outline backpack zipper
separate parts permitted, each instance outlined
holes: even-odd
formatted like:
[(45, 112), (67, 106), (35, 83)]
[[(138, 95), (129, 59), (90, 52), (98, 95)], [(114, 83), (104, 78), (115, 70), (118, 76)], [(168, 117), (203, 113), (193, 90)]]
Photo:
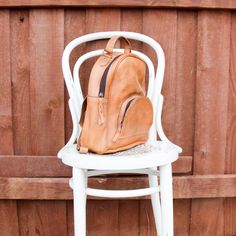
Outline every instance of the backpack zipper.
[(99, 113), (98, 120), (98, 124), (101, 125), (105, 122), (104, 114), (104, 110), (103, 101), (105, 94), (106, 85), (108, 73), (111, 66), (116, 59), (122, 55), (123, 54), (120, 54), (113, 59), (105, 70), (102, 76), (102, 78), (100, 82), (99, 92), (98, 97), (99, 97), (98, 110), (98, 115)]
[(135, 98), (134, 98), (130, 100), (127, 104), (122, 118), (120, 124), (121, 129), (122, 128), (124, 120), (126, 113), (132, 102)]
[(120, 133), (122, 129), (124, 120), (127, 112), (130, 106), (135, 99), (137, 99), (137, 96), (135, 96), (131, 97), (131, 98), (125, 106), (124, 113), (123, 111), (122, 117), (119, 118), (118, 124), (118, 128), (114, 137), (113, 138), (113, 142), (116, 142), (118, 138), (120, 135)]
[(121, 54), (117, 56), (113, 59), (105, 70), (102, 76), (102, 78), (100, 82), (100, 84), (98, 96), (102, 98), (104, 98), (105, 94), (106, 85), (108, 73), (111, 66), (115, 60), (119, 58), (122, 54)]

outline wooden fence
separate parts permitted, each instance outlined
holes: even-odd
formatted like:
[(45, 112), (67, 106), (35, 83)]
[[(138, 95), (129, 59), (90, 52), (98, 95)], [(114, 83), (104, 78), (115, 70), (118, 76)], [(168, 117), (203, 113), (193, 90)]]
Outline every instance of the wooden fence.
[[(59, 236), (73, 235), (72, 193), (68, 186), (68, 179), (71, 175), (71, 170), (60, 163), (55, 155), (69, 137), (71, 130), (71, 122), (67, 102), (68, 96), (65, 90), (61, 69), (61, 58), (64, 47), (69, 41), (86, 33), (111, 30), (124, 30), (144, 33), (156, 39), (164, 49), (166, 57), (166, 68), (163, 92), (165, 97), (163, 119), (163, 125), (168, 137), (183, 148), (183, 153), (179, 161), (174, 164), (174, 179), (175, 235), (218, 236), (236, 236), (236, 111), (236, 11), (236, 4), (234, 0), (225, 1), (221, 0), (193, 1), (188, 0), (122, 1), (44, 0), (12, 0), (6, 1), (0, 0), (0, 167), (0, 236), (33, 235)], [(149, 200), (142, 198), (129, 200), (107, 200), (89, 199), (88, 204), (88, 235), (147, 236), (156, 235), (153, 217)], [(89, 183), (91, 186), (136, 188), (147, 184), (145, 178), (137, 176), (92, 178)], [(96, 48), (103, 48), (104, 41), (79, 47), (73, 54), (72, 64), (80, 53)], [(83, 92), (86, 91), (89, 72), (93, 62), (88, 62), (81, 71)], [(149, 48), (139, 43), (133, 43), (134, 47), (145, 52), (156, 62), (154, 55)]]

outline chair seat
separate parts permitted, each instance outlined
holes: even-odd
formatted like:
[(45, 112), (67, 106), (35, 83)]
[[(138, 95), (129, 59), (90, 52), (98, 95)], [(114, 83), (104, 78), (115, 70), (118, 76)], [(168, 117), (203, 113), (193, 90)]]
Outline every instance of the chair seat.
[(111, 154), (100, 155), (94, 153), (80, 154), (76, 148), (76, 144), (64, 148), (58, 153), (58, 157), (61, 158), (63, 163), (69, 166), (84, 169), (109, 170), (130, 170), (148, 168), (153, 167), (160, 166), (174, 162), (178, 159), (178, 154), (182, 151), (179, 147), (173, 144), (161, 141), (156, 141), (155, 143), (149, 144), (145, 144), (137, 146), (128, 150)]

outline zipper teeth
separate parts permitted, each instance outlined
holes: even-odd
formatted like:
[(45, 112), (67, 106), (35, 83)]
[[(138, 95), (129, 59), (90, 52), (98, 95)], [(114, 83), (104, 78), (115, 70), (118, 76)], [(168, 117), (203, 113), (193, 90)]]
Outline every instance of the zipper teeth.
[(121, 122), (121, 126), (123, 124), (124, 120), (126, 114), (128, 109), (130, 106), (132, 102), (135, 98), (131, 99), (127, 104), (123, 115)]
[(102, 78), (100, 82), (99, 94), (98, 95), (99, 97), (103, 97), (105, 96), (105, 92), (106, 86), (107, 77), (109, 70), (112, 65), (122, 54), (121, 54), (117, 56), (113, 59), (105, 70), (102, 76)]

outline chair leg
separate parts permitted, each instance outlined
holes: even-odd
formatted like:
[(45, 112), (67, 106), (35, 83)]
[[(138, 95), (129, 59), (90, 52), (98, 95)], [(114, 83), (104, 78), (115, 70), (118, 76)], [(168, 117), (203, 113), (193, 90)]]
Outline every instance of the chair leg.
[[(160, 199), (159, 192), (156, 193), (152, 194), (151, 195), (151, 199), (152, 205), (155, 221), (156, 226), (156, 230), (158, 234), (158, 236), (161, 236), (162, 234), (162, 223), (161, 210)], [(158, 177), (153, 175), (149, 175), (149, 183), (150, 187), (158, 187)], [(157, 169), (155, 168), (154, 168), (155, 170)]]
[(86, 236), (86, 198), (87, 178), (86, 173), (84, 170), (77, 168), (73, 168), (73, 191), (74, 211), (74, 235), (77, 236)]
[(173, 199), (172, 180), (172, 168), (171, 164), (166, 164), (168, 165), (160, 166), (160, 185), (161, 199), (162, 219), (162, 235), (165, 236), (173, 236)]

